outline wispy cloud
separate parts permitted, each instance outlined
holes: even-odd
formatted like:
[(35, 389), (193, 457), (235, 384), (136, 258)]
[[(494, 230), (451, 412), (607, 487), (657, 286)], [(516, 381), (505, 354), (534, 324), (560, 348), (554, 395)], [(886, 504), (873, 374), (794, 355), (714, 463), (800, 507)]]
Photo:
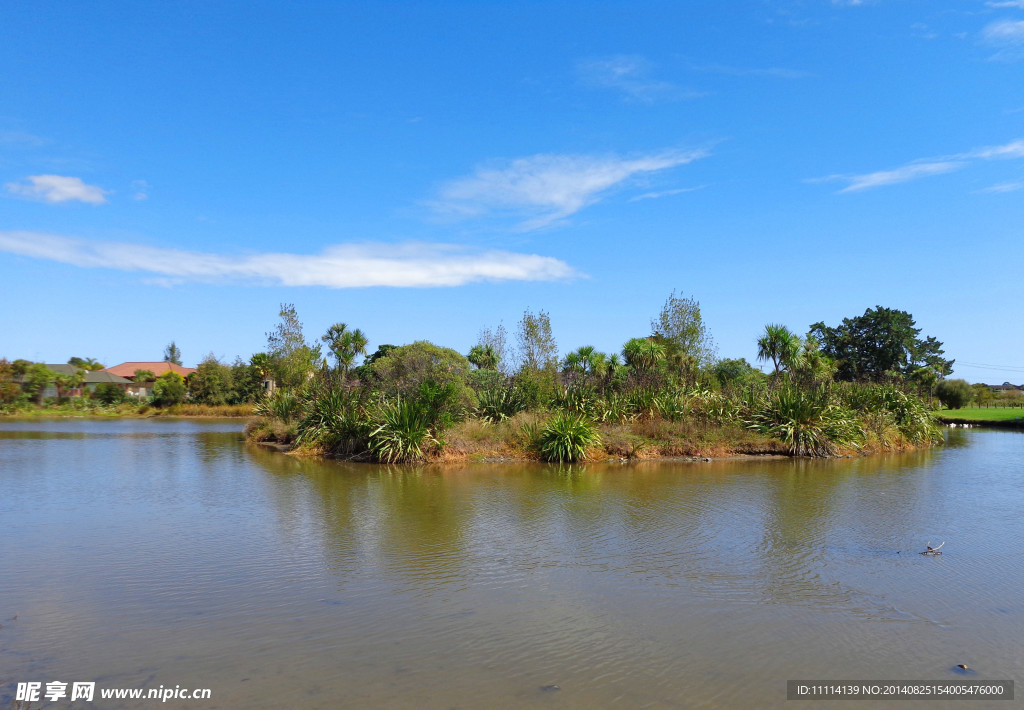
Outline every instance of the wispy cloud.
[(581, 276), (571, 266), (555, 258), (496, 250), (482, 251), (451, 245), (418, 243), (394, 244), (357, 244), (332, 246), (315, 255), (276, 253), (222, 255), (115, 242), (99, 242), (29, 231), (0, 231), (0, 251), (88, 268), (104, 268), (155, 275), (158, 283), (205, 282), (292, 286), (315, 286), (332, 288), (457, 286), (484, 281), (552, 281), (569, 279)]
[(980, 193), (1005, 193), (1018, 191), (1024, 188), (1024, 182), (1010, 182), (1006, 183), (1001, 183), (976, 191)]
[(857, 175), (844, 175), (840, 174), (808, 180), (812, 182), (846, 181), (848, 185), (838, 192), (846, 193), (907, 182), (921, 178), (953, 172), (969, 165), (974, 161), (981, 161), (1024, 158), (1024, 140), (1016, 140), (1003, 145), (984, 147), (953, 155), (917, 160), (895, 169)]
[(655, 79), (650, 76), (652, 69), (651, 63), (643, 57), (632, 55), (619, 55), (606, 58), (585, 60), (578, 63), (576, 72), (583, 84), (593, 87), (615, 90), (623, 94), (628, 100), (646, 103), (683, 100), (699, 98), (707, 94), (686, 89), (670, 82)]
[(107, 203), (106, 196), (110, 192), (97, 186), (85, 184), (81, 178), (55, 175), (38, 175), (27, 177), (23, 183), (8, 183), (4, 186), (10, 194), (29, 199), (52, 203), (59, 203), (73, 201), (79, 201), (97, 205)]
[(481, 167), (471, 176), (451, 181), (441, 187), (439, 198), (430, 205), (440, 214), (469, 217), (497, 214), (528, 218), (519, 225), (523, 229), (536, 229), (565, 218), (598, 201), (605, 192), (637, 175), (656, 172), (679, 166), (710, 155), (707, 150), (699, 149), (688, 151), (671, 151), (648, 156), (629, 158), (610, 156), (535, 155), (495, 166)]
[(649, 199), (656, 199), (668, 196), (685, 193), (697, 191), (705, 188), (706, 186), (702, 185), (700, 186), (674, 189), (656, 192), (649, 192), (630, 198), (629, 202), (632, 202)]
[(134, 190), (133, 199), (136, 201), (144, 201), (148, 199), (148, 193), (150, 186), (146, 180), (134, 180), (132, 183), (132, 189)]
[(961, 157), (968, 158), (976, 158), (988, 160), (993, 159), (1007, 159), (1024, 158), (1024, 140), (1017, 140), (1001, 146), (991, 146), (977, 149), (961, 155)]
[(0, 146), (8, 148), (35, 148), (47, 145), (48, 141), (38, 136), (20, 131), (0, 130)]
[(843, 193), (854, 192), (884, 186), (902, 183), (925, 177), (952, 172), (963, 167), (967, 163), (947, 161), (945, 162), (931, 162), (910, 164), (896, 169), (880, 171), (859, 175), (834, 175), (813, 180), (811, 182), (838, 181), (845, 181), (849, 184), (838, 192)]
[(982, 31), (983, 38), (994, 44), (1010, 44), (1015, 45), (1024, 43), (1024, 21), (1002, 20), (987, 25)]
[(995, 61), (1016, 61), (1024, 58), (1024, 21), (1008, 20), (1001, 20), (987, 25), (981, 32), (982, 43), (1000, 50), (989, 58)]
[(802, 79), (814, 76), (809, 72), (779, 67), (753, 68), (738, 67), (716, 64), (691, 65), (689, 69), (696, 72), (727, 75), (732, 76), (747, 76), (764, 77), (794, 80)]
[(1024, 0), (1004, 0), (1002, 1), (993, 1), (984, 3), (989, 7), (1001, 9), (1004, 8), (1011, 8), (1024, 9)]

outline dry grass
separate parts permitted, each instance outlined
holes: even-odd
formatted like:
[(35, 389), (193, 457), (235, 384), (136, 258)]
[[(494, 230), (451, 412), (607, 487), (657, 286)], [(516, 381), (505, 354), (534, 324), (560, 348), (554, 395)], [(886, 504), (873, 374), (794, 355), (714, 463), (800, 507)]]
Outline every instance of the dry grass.
[(254, 417), (254, 405), (250, 404), (234, 405), (211, 405), (188, 403), (184, 403), (164, 408), (149, 408), (149, 415), (165, 416), (214, 417), (237, 418)]
[(276, 419), (258, 419), (248, 423), (245, 429), (245, 435), (247, 440), (257, 443), (275, 443), (287, 445), (293, 443), (297, 435), (295, 423), (288, 424)]
[[(785, 445), (737, 424), (717, 426), (686, 419), (673, 422), (655, 416), (624, 423), (604, 423), (599, 426), (602, 444), (587, 450), (587, 458), (593, 460), (612, 458), (640, 460), (662, 457), (721, 457), (742, 454), (786, 454)], [(447, 462), (491, 458), (538, 459), (533, 437), (545, 424), (550, 415), (542, 412), (522, 412), (511, 419), (494, 425), (477, 420), (466, 420), (444, 434), (446, 447), (428, 457), (431, 462)]]

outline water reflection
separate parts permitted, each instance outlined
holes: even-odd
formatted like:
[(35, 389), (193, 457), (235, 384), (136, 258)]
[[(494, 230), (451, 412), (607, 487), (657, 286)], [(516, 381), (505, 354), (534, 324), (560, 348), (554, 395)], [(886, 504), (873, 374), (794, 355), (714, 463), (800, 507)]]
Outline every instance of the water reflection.
[[(377, 466), (298, 458), (243, 443), (238, 425), (141, 421), (0, 425), (0, 517), (19, 523), (6, 527), (0, 581), (0, 662), (17, 678), (100, 678), (125, 687), (191, 682), (214, 689), (220, 707), (275, 708), (300, 702), (305, 707), (515, 707), (560, 704), (570, 707), (785, 707), (783, 679), (802, 677), (938, 677), (965, 660), (987, 678), (1019, 676), (1024, 667), (1018, 651), (1024, 616), (1019, 590), (1024, 568), (1016, 551), (1024, 542), (1024, 436), (1008, 432), (949, 431), (950, 447), (896, 456), (828, 461), (755, 460), (549, 466), (517, 464), (428, 467)], [(940, 559), (918, 555), (926, 541), (949, 540)], [(553, 682), (563, 689), (554, 694), (539, 689)]]
[[(611, 464), (552, 466), (515, 464), (442, 467), (393, 467), (296, 460), (269, 451), (251, 454), (269, 474), (280, 523), (290, 527), (299, 513), (314, 512), (329, 552), (328, 563), (344, 584), (365, 571), (367, 559), (400, 588), (430, 594), (444, 587), (515, 582), (546, 567), (601, 574), (604, 587), (622, 586), (649, 593), (685, 586), (689, 593), (746, 604), (762, 603), (828, 605), (869, 614), (877, 612), (854, 587), (838, 581), (828, 569), (834, 561), (887, 557), (911, 551), (913, 535), (899, 526), (916, 527), (921, 521), (920, 491), (932, 452), (854, 460)], [(850, 502), (858, 504), (851, 517)]]

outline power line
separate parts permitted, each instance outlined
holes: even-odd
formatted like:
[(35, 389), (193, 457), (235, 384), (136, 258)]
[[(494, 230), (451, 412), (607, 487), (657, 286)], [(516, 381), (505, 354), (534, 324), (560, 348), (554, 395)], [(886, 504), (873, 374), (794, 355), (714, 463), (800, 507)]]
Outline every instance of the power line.
[(1024, 367), (986, 364), (982, 363), (975, 363), (963, 361), (957, 361), (953, 366), (960, 365), (981, 369), (1010, 372), (1019, 372), (1024, 373)]

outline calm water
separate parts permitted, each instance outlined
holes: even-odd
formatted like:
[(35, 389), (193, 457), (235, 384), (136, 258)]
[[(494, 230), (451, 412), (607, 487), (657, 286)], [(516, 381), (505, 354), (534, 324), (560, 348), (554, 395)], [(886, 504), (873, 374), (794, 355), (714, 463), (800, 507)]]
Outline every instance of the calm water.
[[(16, 681), (97, 681), (99, 687), (210, 687), (211, 702), (167, 702), (163, 708), (816, 708), (820, 703), (784, 700), (786, 679), (964, 679), (950, 670), (961, 662), (978, 671), (971, 679), (1024, 679), (1024, 433), (954, 430), (949, 447), (907, 455), (836, 461), (768, 460), (557, 467), (512, 465), (406, 468), (301, 461), (244, 444), (237, 423), (135, 420), (0, 422), (0, 708), (9, 707)], [(1018, 702), (893, 702), (892, 707), (1020, 707)], [(147, 702), (97, 701), (93, 708), (146, 707)], [(916, 553), (944, 541), (943, 556), (931, 558)]]

